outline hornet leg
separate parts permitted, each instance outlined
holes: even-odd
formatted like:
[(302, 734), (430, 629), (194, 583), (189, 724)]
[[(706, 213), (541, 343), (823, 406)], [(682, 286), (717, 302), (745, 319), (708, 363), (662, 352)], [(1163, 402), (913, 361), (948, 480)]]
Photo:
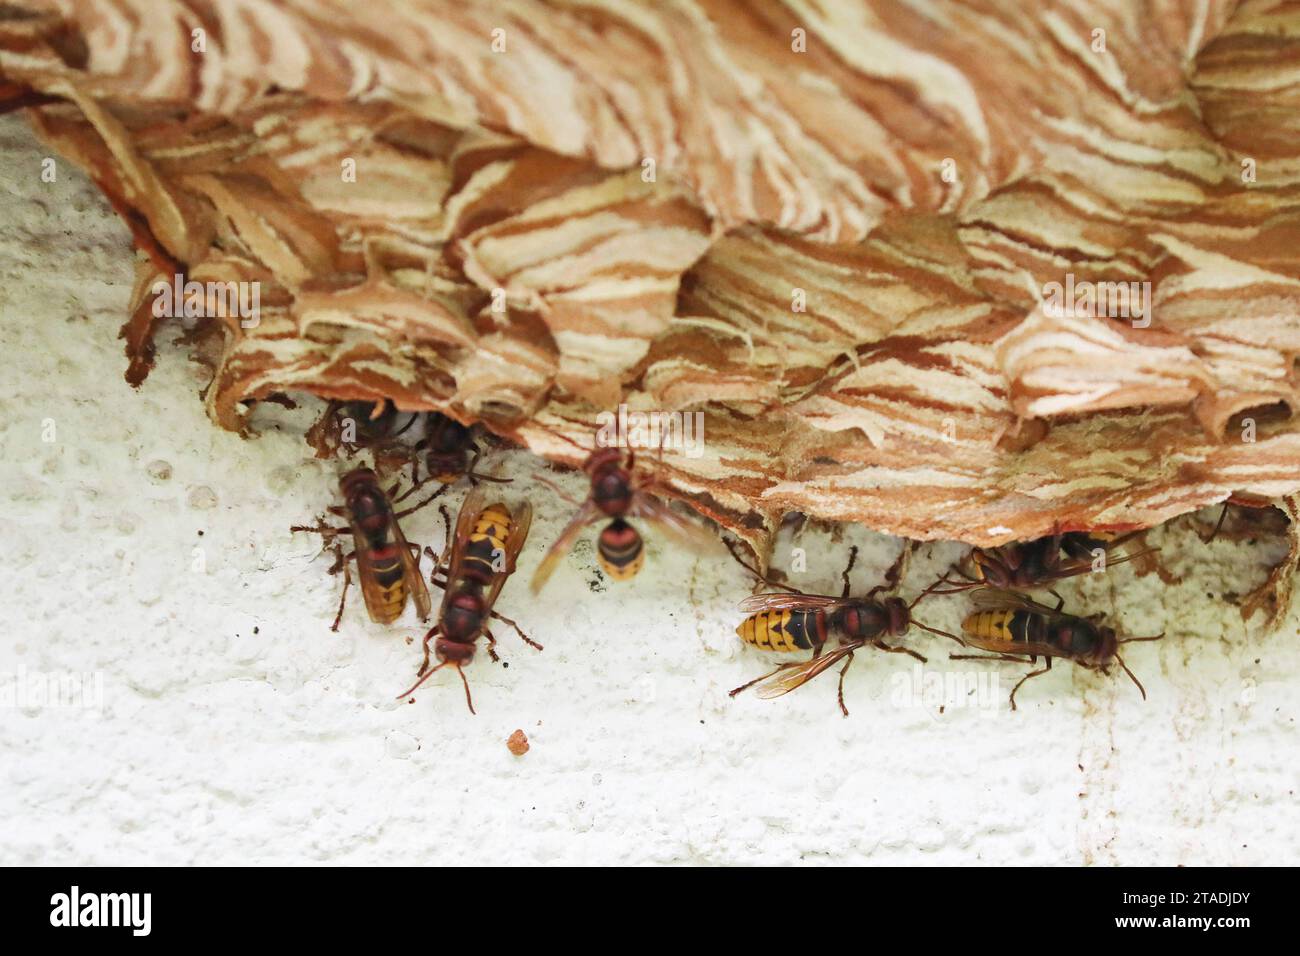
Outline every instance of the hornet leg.
[(521, 638), (529, 645), (540, 651), (543, 650), (543, 646), (529, 638), (514, 621), (495, 611), (491, 611), (491, 616), (500, 620), (514, 628)]
[(1028, 680), (1034, 677), (1047, 673), (1051, 668), (1053, 659), (1050, 657), (1045, 657), (1045, 667), (1030, 672), (1020, 679), (1012, 690), (1010, 696), (1011, 710), (1016, 711), (1015, 697), (1016, 693), (1023, 684)]
[(948, 659), (953, 660), (1001, 661), (1023, 664), (1031, 664), (1032, 662), (1028, 660), (1023, 656), (1017, 656), (1005, 654), (977, 655), (953, 654)]
[(855, 563), (859, 550), (856, 545), (851, 547), (848, 562), (842, 573), (843, 590), (842, 591), (842, 598), (848, 598), (850, 591), (850, 582), (849, 575)]
[(844, 678), (853, 660), (853, 654), (849, 653), (844, 665), (839, 674), (838, 701), (841, 710), (844, 717), (848, 717), (849, 713), (844, 702)]
[(355, 552), (348, 554), (345, 558), (341, 546), (336, 546), (337, 561), (330, 573), (336, 573), (341, 568), (344, 574), (344, 585), (337, 613), (331, 627), (332, 632), (337, 632), (345, 606), (347, 593), (351, 583), (350, 570), (348, 564), (355, 556)]
[(872, 646), (883, 651), (894, 653), (902, 653), (907, 654), (923, 663), (927, 663), (927, 658), (908, 648), (889, 645), (877, 640), (872, 642)]
[(871, 589), (867, 595), (868, 600), (879, 592), (894, 590), (898, 585), (907, 559), (912, 549), (912, 545), (905, 542), (898, 557), (885, 574), (885, 583)]
[(439, 487), (440, 488), (423, 501), (394, 515), (394, 519), (400, 519), (420, 510), (429, 504), (443, 493), (449, 486), (444, 484)]
[(437, 634), (440, 629), (440, 625), (434, 625), (426, 634), (423, 639), (423, 660), (421, 665), (417, 672), (417, 676), (424, 675), (428, 669), (430, 658), (430, 640)]

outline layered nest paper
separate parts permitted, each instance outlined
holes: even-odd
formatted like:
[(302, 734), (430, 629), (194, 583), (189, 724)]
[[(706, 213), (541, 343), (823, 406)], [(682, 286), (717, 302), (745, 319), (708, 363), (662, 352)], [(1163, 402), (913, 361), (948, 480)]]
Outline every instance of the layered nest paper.
[[(172, 277), (260, 284), (260, 324), (211, 319), (189, 330), (195, 352), (214, 366), (206, 407), (222, 427), (242, 428), (247, 400), (298, 391), (445, 411), (494, 430), (557, 462), (579, 463), (592, 445), (596, 414), (617, 408), (705, 412), (704, 455), (665, 454), (661, 478), (672, 491), (760, 549), (788, 510), (899, 534), (991, 545), (1071, 529), (1146, 527), (1237, 493), (1273, 500), (1300, 489), (1297, 355), (1300, 351), (1300, 6), (1284, 2), (830, 3), (310, 0), (12, 0), (0, 4), (0, 81), (7, 106), (25, 108), (40, 137), (94, 178), (132, 229), (140, 254), (132, 314), (124, 329), (131, 383), (142, 381), (152, 361), (154, 283)], [(1052, 286), (1150, 282), (1142, 317), (1049, 308)]]

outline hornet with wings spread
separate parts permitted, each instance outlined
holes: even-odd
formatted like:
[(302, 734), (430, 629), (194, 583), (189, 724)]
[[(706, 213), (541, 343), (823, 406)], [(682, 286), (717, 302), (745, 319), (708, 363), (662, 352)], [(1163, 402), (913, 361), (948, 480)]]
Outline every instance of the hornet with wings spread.
[(590, 477), (590, 494), (547, 552), (532, 579), (531, 586), (534, 593), (540, 592), (562, 559), (573, 546), (582, 530), (591, 523), (611, 519), (597, 537), (597, 553), (601, 567), (614, 580), (627, 580), (635, 576), (644, 564), (644, 544), (639, 532), (627, 519), (641, 519), (661, 530), (680, 544), (697, 549), (713, 546), (714, 538), (704, 527), (678, 515), (651, 493), (653, 479), (634, 472), (634, 454), (629, 448), (625, 465), (622, 450), (615, 447), (597, 448), (584, 463), (583, 469)]

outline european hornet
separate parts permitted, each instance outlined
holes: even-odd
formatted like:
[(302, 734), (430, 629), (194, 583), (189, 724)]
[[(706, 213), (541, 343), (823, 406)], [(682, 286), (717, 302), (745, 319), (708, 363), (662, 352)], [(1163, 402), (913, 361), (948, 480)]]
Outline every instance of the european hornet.
[[(969, 553), (973, 573), (967, 574), (955, 566), (939, 580), (948, 587), (933, 593), (948, 594), (984, 587), (1007, 590), (1024, 590), (1049, 587), (1056, 581), (1091, 572), (1098, 551), (1107, 556), (1111, 552), (1143, 532), (1139, 530), (1116, 536), (1099, 533), (1070, 532), (1055, 534), (1025, 543), (1015, 543), (989, 549), (975, 548)], [(1145, 548), (1108, 561), (1109, 565), (1124, 563), (1157, 552), (1155, 548)], [(947, 576), (954, 572), (962, 576), (965, 581), (953, 581)]]
[[(938, 581), (909, 604), (896, 596), (878, 600), (875, 595), (896, 588), (908, 550), (906, 546), (886, 574), (885, 583), (871, 589), (863, 598), (850, 598), (850, 574), (859, 552), (856, 546), (851, 548), (848, 562), (842, 574), (843, 588), (840, 597), (806, 593), (763, 576), (738, 553), (733, 542), (726, 542), (734, 558), (766, 585), (782, 589), (786, 593), (764, 593), (751, 596), (740, 603), (739, 610), (749, 615), (735, 630), (744, 642), (761, 649), (777, 651), (813, 650), (811, 660), (788, 663), (729, 692), (732, 697), (759, 683), (758, 696), (768, 700), (791, 692), (844, 659), (839, 676), (838, 701), (843, 715), (848, 716), (843, 693), (844, 678), (856, 651), (867, 646), (891, 653), (904, 653), (924, 663), (927, 658), (907, 648), (885, 643), (884, 637), (901, 637), (913, 626), (964, 643), (954, 635), (925, 625), (911, 617), (912, 608), (938, 585)], [(838, 646), (828, 654), (822, 654), (831, 637), (838, 641)]]
[[(625, 465), (622, 450), (614, 446), (594, 450), (581, 467), (590, 477), (590, 493), (547, 552), (531, 580), (533, 593), (540, 592), (560, 561), (570, 550), (585, 527), (594, 522), (611, 519), (597, 537), (597, 552), (600, 566), (613, 580), (628, 580), (635, 576), (644, 564), (644, 544), (640, 534), (627, 518), (647, 520), (684, 546), (702, 548), (713, 544), (713, 536), (703, 527), (678, 515), (650, 492), (654, 479), (635, 473), (635, 453), (629, 448)], [(567, 500), (573, 500), (556, 489)]]
[[(489, 617), (498, 619), (513, 627), (524, 641), (540, 651), (542, 647), (525, 635), (516, 623), (492, 609), (506, 581), (515, 569), (516, 559), (527, 538), (532, 516), (531, 506), (525, 502), (512, 511), (500, 502), (487, 505), (483, 488), (475, 486), (466, 497), (458, 515), (453, 536), (445, 507), (441, 509), (448, 526), (447, 544), (435, 563), (431, 581), (445, 591), (437, 621), (423, 638), (424, 657), (415, 684), (398, 697), (407, 697), (443, 666), (453, 666), (461, 676), (470, 712), (474, 713), (469, 686), (463, 668), (472, 658), (480, 634), (488, 638), (488, 651), (494, 661), (498, 659), (494, 647), (496, 640), (488, 626)], [(431, 650), (441, 662), (430, 669)]]
[(1059, 657), (1108, 675), (1111, 664), (1117, 663), (1133, 681), (1145, 699), (1145, 689), (1119, 655), (1119, 644), (1131, 642), (1160, 640), (1164, 635), (1119, 638), (1114, 629), (1101, 623), (1102, 615), (1082, 617), (1062, 612), (1063, 600), (1052, 608), (1010, 591), (992, 590), (977, 593), (974, 597), (978, 610), (966, 617), (962, 625), (967, 644), (988, 651), (991, 655), (950, 655), (953, 660), (1000, 660), (1035, 665), (1039, 656), (1045, 658), (1045, 666), (1028, 673), (1017, 682), (1010, 695), (1011, 710), (1016, 710), (1015, 693), (1027, 680), (1045, 673), (1051, 669), (1053, 659)]
[[(343, 593), (331, 630), (338, 630), (351, 581), (348, 563), (355, 559), (362, 591), (371, 620), (380, 624), (392, 623), (402, 614), (409, 594), (422, 620), (427, 620), (431, 609), (431, 599), (418, 567), (419, 553), (403, 536), (398, 520), (428, 503), (396, 513), (372, 469), (360, 467), (345, 474), (340, 481), (340, 487), (346, 504), (344, 508), (330, 507), (328, 512), (349, 517), (354, 546), (353, 552), (345, 555), (341, 545), (334, 544), (337, 559), (329, 573), (343, 571), (345, 578)], [(326, 526), (322, 521), (316, 527), (294, 526), (291, 531), (307, 531), (322, 534), (328, 543), (350, 529)]]
[[(437, 498), (446, 487), (465, 476), (475, 485), (481, 480), (508, 484), (512, 480), (478, 473), (474, 470), (481, 453), (470, 428), (439, 412), (400, 412), (392, 401), (382, 400), (377, 403), (331, 401), (322, 416), (309, 430), (307, 439), (316, 449), (319, 457), (331, 457), (346, 445), (351, 453), (358, 449), (367, 449), (373, 454), (377, 468), (391, 471), (411, 464), (411, 486), (393, 502), (400, 503), (431, 481), (438, 481), (442, 486), (429, 500)], [(425, 423), (425, 435), (413, 444), (400, 440), (422, 418)], [(429, 473), (423, 480), (419, 474), (422, 455)]]
[(411, 428), (420, 417), (420, 412), (405, 413), (409, 416), (403, 422), (401, 413), (392, 401), (382, 400), (376, 403), (361, 401), (331, 401), (318, 421), (308, 431), (307, 440), (317, 451), (319, 457), (332, 457), (345, 445), (373, 451), (377, 464), (403, 462), (410, 458), (410, 448), (397, 440)]
[[(507, 483), (513, 480), (475, 472), (475, 468), (482, 453), (474, 436), (473, 429), (441, 413), (431, 412), (427, 416), (427, 434), (414, 446), (415, 456), (412, 460), (412, 486), (406, 494), (411, 494), (430, 480), (437, 481), (445, 487), (465, 476), (474, 486), (480, 481)], [(428, 473), (426, 478), (420, 479), (418, 474), (420, 454), (423, 454)]]

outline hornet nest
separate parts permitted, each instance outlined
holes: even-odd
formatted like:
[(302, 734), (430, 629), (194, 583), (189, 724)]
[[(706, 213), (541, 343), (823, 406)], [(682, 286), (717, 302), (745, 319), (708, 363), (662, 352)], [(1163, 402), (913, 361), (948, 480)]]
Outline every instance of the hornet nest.
[(0, 96), (99, 185), (136, 237), (138, 277), (125, 336), (129, 382), (141, 383), (152, 364), (158, 281), (257, 283), (259, 321), (212, 316), (190, 330), (194, 350), (214, 367), (206, 409), (223, 428), (242, 428), (245, 401), (288, 391), (444, 411), (570, 465), (585, 458), (597, 413), (617, 409), (704, 412), (704, 454), (663, 456), (664, 485), (761, 551), (788, 510), (919, 539), (951, 538), (988, 546), (1064, 530), (1142, 528), (1238, 494), (1276, 500), (1300, 490), (1297, 355), (1300, 351), (1300, 7), (1283, 2), (1081, 0), (1075, 4), (842, 2), (434, 0), (12, 0), (0, 4)]

